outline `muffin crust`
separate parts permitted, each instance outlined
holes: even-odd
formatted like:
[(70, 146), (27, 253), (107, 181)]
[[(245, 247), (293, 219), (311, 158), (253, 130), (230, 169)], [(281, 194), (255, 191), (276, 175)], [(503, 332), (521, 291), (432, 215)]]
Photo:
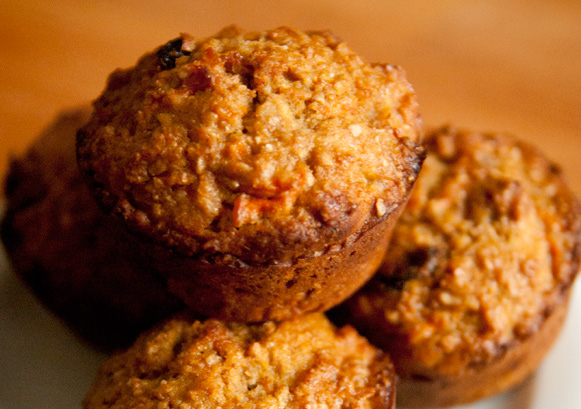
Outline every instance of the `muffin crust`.
[[(578, 271), (581, 229), (578, 203), (564, 183), (557, 167), (528, 145), (502, 135), (458, 131), (452, 128), (435, 130), (427, 139), (428, 155), (414, 191), (394, 231), (389, 249), (380, 271), (370, 284), (348, 303), (352, 322), (375, 343), (391, 353), (403, 388), (399, 397), (404, 406), (421, 407), (458, 404), (504, 390), (521, 380), (534, 369), (557, 335), (565, 314), (570, 287)], [(515, 351), (525, 351), (535, 356), (519, 370), (512, 362), (527, 361), (527, 355), (515, 355)], [(525, 344), (533, 342), (535, 337), (541, 338), (543, 347), (532, 351)], [(493, 378), (485, 379), (478, 375), (494, 365)], [(462, 382), (464, 387), (454, 389), (456, 395), (447, 392)], [(439, 400), (439, 393), (448, 397)]]
[(351, 327), (335, 329), (322, 314), (308, 314), (293, 320), (278, 324), (271, 322), (258, 325), (247, 325), (210, 319), (204, 322), (194, 321), (185, 315), (174, 318), (158, 328), (141, 336), (130, 349), (111, 358), (103, 364), (84, 402), (83, 409), (104, 409), (177, 407), (184, 408), (295, 408), (316, 407), (339, 408), (394, 408), (394, 372), (388, 357), (373, 347)]
[(314, 254), (394, 212), (405, 199), (421, 163), (419, 121), (414, 91), (397, 66), (366, 63), (343, 43), (329, 33), (305, 33), (285, 27), (260, 33), (245, 33), (231, 26), (210, 39), (195, 39), (185, 34), (143, 57), (134, 68), (113, 72), (103, 93), (95, 103), (95, 113), (77, 137), (80, 167), (101, 204), (121, 217), (132, 227), (157, 243), (188, 256), (205, 257), (228, 254), (250, 264), (279, 263)]
[(414, 91), (398, 66), (366, 63), (345, 44), (329, 33), (300, 31), (284, 27), (264, 32), (245, 32), (230, 26), (211, 38), (196, 39), (184, 34), (142, 57), (134, 67), (113, 72), (102, 95), (95, 102), (91, 121), (77, 133), (77, 155), (80, 168), (101, 207), (119, 217), (151, 247), (152, 263), (167, 277), (171, 289), (198, 313), (223, 319), (250, 322), (288, 319), (305, 312), (324, 311), (348, 297), (370, 277), (380, 264), (392, 227), (410, 193), (425, 155), (419, 144), (422, 132)]

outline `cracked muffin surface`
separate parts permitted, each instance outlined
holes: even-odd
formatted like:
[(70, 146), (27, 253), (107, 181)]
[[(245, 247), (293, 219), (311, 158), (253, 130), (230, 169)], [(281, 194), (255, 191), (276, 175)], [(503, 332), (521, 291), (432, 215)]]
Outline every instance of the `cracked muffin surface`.
[(371, 345), (351, 327), (335, 329), (323, 314), (307, 314), (293, 320), (280, 323), (268, 322), (256, 326), (215, 320), (195, 321), (184, 314), (141, 336), (131, 348), (114, 356), (103, 364), (84, 402), (84, 409), (158, 408), (163, 407), (198, 408), (296, 408), (315, 407), (338, 408), (393, 408), (395, 376), (389, 358)]
[(254, 34), (230, 27), (210, 38), (196, 39), (184, 34), (141, 58), (135, 67), (113, 72), (103, 93), (96, 101), (94, 115), (78, 136), (78, 163), (100, 203), (122, 217), (130, 227), (183, 255), (228, 254), (248, 263), (285, 262), (299, 256), (312, 255), (391, 214), (405, 201), (421, 165), (420, 124), (414, 92), (400, 68), (385, 64), (368, 64), (330, 33), (302, 32), (285, 27)]
[[(439, 384), (440, 390), (499, 361), (543, 332), (552, 331), (552, 341), (560, 328), (547, 323), (562, 320), (567, 304), (569, 291), (579, 269), (581, 230), (579, 204), (564, 182), (558, 168), (532, 147), (507, 136), (461, 131), (449, 127), (433, 131), (427, 138), (427, 157), (413, 192), (395, 228), (384, 263), (371, 283), (349, 301), (350, 321), (374, 342), (391, 353), (397, 370), (403, 381)], [(551, 344), (548, 340), (544, 346), (530, 353), (538, 357), (536, 365)], [(399, 396), (413, 397), (415, 391), (411, 388)], [(496, 372), (499, 385), (506, 373)], [(512, 372), (517, 373), (518, 363), (513, 361)], [(469, 389), (465, 388), (463, 396), (470, 397)], [(434, 405), (427, 400), (421, 406)]]

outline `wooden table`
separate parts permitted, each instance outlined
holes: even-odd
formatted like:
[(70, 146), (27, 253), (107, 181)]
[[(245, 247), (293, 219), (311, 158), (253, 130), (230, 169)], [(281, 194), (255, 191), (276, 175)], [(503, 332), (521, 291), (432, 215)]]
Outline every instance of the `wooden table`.
[(287, 25), (302, 29), (331, 29), (368, 60), (395, 63), (404, 67), (417, 91), (426, 123), (436, 125), (447, 123), (479, 130), (507, 131), (540, 146), (549, 156), (561, 164), (574, 190), (581, 194), (581, 40), (581, 2), (577, 0), (496, 0), (392, 1), (370, 0), (298, 0), (282, 2), (251, 0), (176, 1), (138, 0), (116, 1), (38, 0), (30, 1), (0, 0), (0, 177), (5, 173), (9, 156), (20, 153), (59, 110), (93, 100), (103, 88), (107, 74), (115, 68), (132, 65), (140, 55), (182, 32), (198, 36), (207, 36), (232, 23), (248, 29), (264, 29)]

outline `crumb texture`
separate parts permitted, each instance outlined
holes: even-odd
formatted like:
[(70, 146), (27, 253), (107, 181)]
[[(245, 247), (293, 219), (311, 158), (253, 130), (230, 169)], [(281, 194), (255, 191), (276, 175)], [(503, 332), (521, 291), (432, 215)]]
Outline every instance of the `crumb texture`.
[(218, 408), (392, 408), (394, 374), (389, 360), (350, 327), (336, 330), (322, 314), (307, 314), (297, 319), (277, 324), (270, 322), (258, 325), (247, 325), (225, 322), (212, 319), (202, 322), (179, 317), (140, 337), (130, 349), (109, 359), (102, 367), (84, 403), (84, 409), (111, 408), (119, 409), (126, 408)]
[(320, 250), (323, 243), (340, 240), (361, 228), (368, 219), (386, 217), (405, 199), (420, 166), (420, 123), (414, 91), (398, 66), (367, 63), (330, 33), (302, 32), (285, 27), (254, 34), (231, 27), (210, 38), (196, 39), (185, 34), (141, 58), (135, 67), (113, 72), (102, 95), (95, 102), (95, 114), (77, 138), (80, 165), (101, 204), (124, 218), (131, 227), (184, 254), (225, 253), (260, 262), (283, 257), (284, 252)]
[(468, 367), (488, 363), (537, 332), (547, 316), (562, 302), (579, 268), (580, 230), (578, 204), (565, 185), (557, 167), (532, 148), (511, 138), (500, 135), (465, 132), (444, 128), (433, 132), (427, 139), (428, 156), (407, 207), (395, 228), (388, 254), (376, 280), (353, 301), (354, 323), (361, 319), (373, 339), (393, 352), (394, 360), (402, 375), (457, 375)]

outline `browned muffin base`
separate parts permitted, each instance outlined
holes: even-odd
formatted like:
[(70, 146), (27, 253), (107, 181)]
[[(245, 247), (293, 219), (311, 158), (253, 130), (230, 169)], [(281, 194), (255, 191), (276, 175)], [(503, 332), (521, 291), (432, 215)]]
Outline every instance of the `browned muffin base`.
[(408, 378), (400, 379), (397, 385), (397, 403), (403, 407), (412, 408), (446, 407), (470, 403), (482, 398), (488, 397), (505, 391), (519, 384), (535, 371), (559, 335), (566, 318), (568, 308), (569, 296), (562, 302), (545, 320), (538, 332), (516, 345), (509, 347), (504, 355), (495, 361), (486, 365), (470, 367), (456, 376), (449, 378), (438, 377), (421, 379)]
[(350, 237), (343, 244), (331, 247), (324, 253), (315, 257), (299, 259), (291, 264), (259, 266), (239, 265), (236, 260), (222, 260), (210, 263), (180, 256), (158, 247), (152, 249), (155, 267), (167, 276), (169, 289), (182, 298), (189, 307), (202, 314), (222, 319), (249, 322), (258, 322), (268, 320), (285, 320), (306, 312), (325, 311), (338, 304), (352, 294), (366, 282), (377, 269), (382, 260), (394, 225), (401, 211), (402, 206), (389, 216), (371, 228)]

